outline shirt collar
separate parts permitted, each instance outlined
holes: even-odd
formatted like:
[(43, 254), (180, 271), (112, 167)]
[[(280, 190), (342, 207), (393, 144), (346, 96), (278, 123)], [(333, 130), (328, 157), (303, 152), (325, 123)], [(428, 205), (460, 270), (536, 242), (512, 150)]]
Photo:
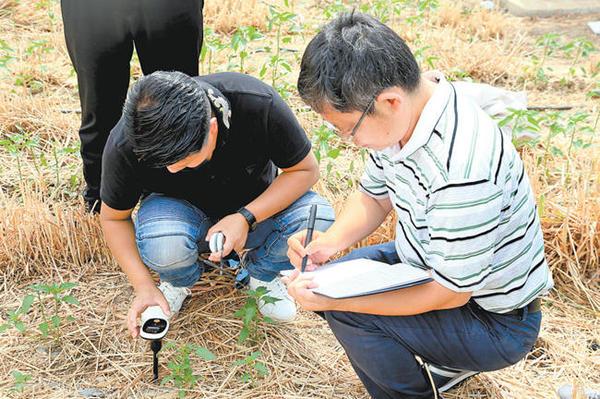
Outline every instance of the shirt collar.
[(223, 147), (228, 138), (231, 124), (231, 117), (232, 115), (231, 106), (227, 98), (215, 87), (206, 82), (201, 80), (201, 78), (195, 79), (195, 81), (206, 93), (213, 112), (217, 119), (218, 127), (217, 146), (215, 150), (217, 150)]
[(424, 78), (434, 82), (438, 85), (423, 109), (412, 134), (405, 146), (401, 147), (397, 144), (383, 150), (390, 155), (393, 160), (398, 160), (405, 159), (427, 143), (441, 118), (446, 110), (451, 97), (452, 91), (451, 84), (447, 81), (442, 73), (438, 71), (431, 71), (423, 74)]

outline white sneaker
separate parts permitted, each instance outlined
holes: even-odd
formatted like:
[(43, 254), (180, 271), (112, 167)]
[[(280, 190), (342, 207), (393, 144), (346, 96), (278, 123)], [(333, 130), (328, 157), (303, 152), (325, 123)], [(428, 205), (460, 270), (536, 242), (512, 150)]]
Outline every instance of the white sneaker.
[(175, 314), (180, 310), (185, 299), (191, 294), (191, 290), (186, 287), (175, 287), (170, 283), (165, 281), (161, 282), (158, 288), (163, 294), (169, 305), (171, 312), (171, 317)]
[(270, 303), (266, 304), (262, 301), (259, 301), (259, 309), (262, 315), (270, 318), (276, 321), (286, 322), (294, 319), (296, 315), (296, 306), (294, 300), (289, 295), (285, 286), (279, 277), (276, 277), (270, 282), (263, 281), (250, 277), (249, 286), (250, 289), (255, 290), (259, 287), (264, 287), (269, 291), (266, 295), (280, 300), (272, 304)]

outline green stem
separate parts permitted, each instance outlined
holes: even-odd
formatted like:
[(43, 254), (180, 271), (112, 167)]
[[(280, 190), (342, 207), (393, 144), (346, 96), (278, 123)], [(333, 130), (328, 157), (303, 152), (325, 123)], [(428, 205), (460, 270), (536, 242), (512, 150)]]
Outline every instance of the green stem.
[(599, 106), (597, 113), (596, 111), (596, 116), (594, 124), (593, 129), (588, 145), (591, 145), (595, 137), (596, 131), (600, 117), (600, 108)]
[(276, 45), (276, 49), (275, 62), (272, 69), (272, 87), (275, 87), (276, 80), (278, 67), (280, 52), (280, 42), (281, 24), (277, 24)]
[(40, 306), (40, 311), (42, 315), (42, 317), (45, 323), (50, 327), (50, 324), (48, 320), (45, 312), (45, 308), (42, 301), (41, 296), (39, 290), (37, 293), (39, 308)]
[(23, 175), (22, 170), (21, 163), (19, 158), (18, 155), (16, 157), (19, 179), (22, 191), (24, 188)]
[(59, 190), (60, 184), (60, 169), (58, 157), (56, 149), (57, 148), (53, 146), (53, 154), (55, 162), (56, 185), (56, 189)]

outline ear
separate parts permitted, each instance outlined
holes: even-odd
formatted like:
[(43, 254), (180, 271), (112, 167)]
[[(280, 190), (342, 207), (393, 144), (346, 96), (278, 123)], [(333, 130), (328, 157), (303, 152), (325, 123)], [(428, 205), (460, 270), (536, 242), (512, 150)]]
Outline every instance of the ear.
[(218, 133), (218, 125), (217, 118), (212, 116), (209, 122), (208, 143), (212, 143), (216, 142), (216, 140)]
[(376, 100), (378, 104), (382, 104), (379, 108), (384, 112), (396, 111), (404, 104), (406, 100), (404, 96), (405, 94), (398, 90), (388, 89), (390, 90), (385, 90), (377, 96)]

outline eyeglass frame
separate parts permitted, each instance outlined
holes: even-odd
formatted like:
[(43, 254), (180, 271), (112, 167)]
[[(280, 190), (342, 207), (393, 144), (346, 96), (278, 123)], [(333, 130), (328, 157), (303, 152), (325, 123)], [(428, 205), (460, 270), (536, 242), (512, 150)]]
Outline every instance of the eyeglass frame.
[(342, 136), (340, 129), (336, 127), (329, 123), (330, 126), (335, 134), (339, 137), (343, 139), (353, 139), (357, 131), (368, 114), (369, 111), (374, 104), (377, 97), (377, 95), (374, 95), (356, 123), (348, 136)]

